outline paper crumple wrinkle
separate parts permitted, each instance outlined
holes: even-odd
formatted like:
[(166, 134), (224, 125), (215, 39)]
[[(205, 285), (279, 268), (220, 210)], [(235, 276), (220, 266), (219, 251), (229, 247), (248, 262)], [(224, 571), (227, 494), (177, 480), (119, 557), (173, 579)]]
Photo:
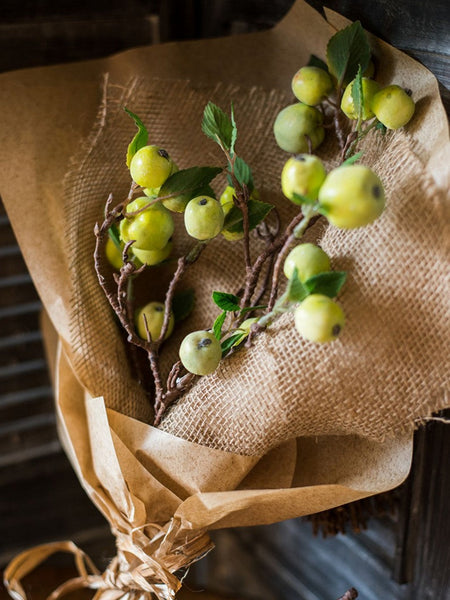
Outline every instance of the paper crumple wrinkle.
[[(160, 585), (158, 596), (173, 595), (179, 584), (171, 578), (174, 570), (211, 548), (205, 531), (216, 528), (270, 523), (327, 509), (398, 486), (410, 470), (413, 427), (433, 411), (448, 405), (448, 356), (441, 351), (449, 343), (449, 191), (438, 184), (449, 180), (448, 128), (435, 79), (426, 69), (377, 39), (371, 40), (380, 59), (380, 80), (394, 76), (408, 82), (418, 106), (414, 120), (404, 131), (368, 137), (363, 162), (372, 166), (384, 180), (389, 201), (382, 219), (366, 229), (345, 232), (318, 224), (308, 235), (332, 255), (333, 268), (350, 271), (340, 299), (349, 319), (341, 341), (325, 346), (312, 346), (297, 338), (289, 316), (281, 318), (250, 350), (238, 353), (198, 384), (169, 411), (158, 432), (148, 425), (152, 414), (142, 388), (130, 377), (126, 347), (93, 272), (94, 225), (111, 190), (119, 202), (128, 191), (125, 151), (135, 127), (121, 110), (124, 103), (148, 124), (151, 140), (168, 149), (179, 167), (221, 163), (220, 152), (200, 132), (201, 112), (209, 99), (226, 109), (233, 100), (238, 127), (238, 152), (251, 164), (262, 199), (275, 203), (285, 221), (295, 208), (281, 197), (278, 180), (286, 156), (275, 146), (271, 129), (278, 110), (293, 101), (289, 89), (291, 76), (313, 53), (322, 57), (333, 28), (307, 4), (298, 0), (284, 21), (272, 31), (239, 37), (135, 49), (104, 60), (3, 75), (0, 98), (7, 120), (1, 125), (2, 196), (29, 269), (56, 332), (44, 321), (50, 362), (54, 371), (59, 435), (83, 487), (110, 524), (118, 540), (118, 556), (105, 574), (82, 571), (94, 586), (103, 581), (96, 598), (111, 600), (136, 583), (146, 597), (145, 585)], [(192, 329), (210, 327), (217, 313), (210, 296), (212, 290), (234, 291), (238, 278), (239, 246), (217, 238), (183, 281), (197, 289), (196, 309), (163, 349), (163, 371), (176, 359), (179, 341)], [(39, 564), (55, 547), (44, 547), (17, 558), (6, 573), (11, 591), (24, 598), (19, 583), (26, 570)], [(157, 268), (145, 282), (156, 298), (163, 293), (168, 276)], [(334, 144), (328, 139), (319, 151), (330, 169), (336, 164)], [(176, 222), (175, 255), (190, 246)], [(158, 531), (177, 533), (160, 546), (151, 542)], [(85, 558), (69, 543), (61, 543), (81, 563)], [(134, 573), (133, 556), (139, 556), (141, 567)], [(186, 543), (196, 551), (182, 553)], [(149, 577), (145, 584), (137, 576)]]

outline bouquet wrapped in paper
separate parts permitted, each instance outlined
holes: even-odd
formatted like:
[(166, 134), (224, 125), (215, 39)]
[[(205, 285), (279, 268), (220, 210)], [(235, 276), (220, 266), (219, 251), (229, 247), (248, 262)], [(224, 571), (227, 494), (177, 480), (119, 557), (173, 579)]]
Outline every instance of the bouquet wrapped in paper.
[[(126, 341), (101, 287), (94, 266), (94, 223), (101, 221), (107, 196), (125, 198), (130, 187), (123, 153), (134, 133), (134, 125), (122, 112), (125, 105), (145, 122), (153, 140), (170, 149), (174, 161), (183, 168), (220, 161), (220, 150), (205, 138), (200, 128), (204, 106), (211, 101), (225, 108), (232, 103), (239, 130), (239, 151), (251, 166), (260, 196), (276, 206), (281, 223), (287, 223), (297, 208), (280, 193), (280, 174), (286, 158), (273, 137), (273, 119), (292, 99), (289, 83), (294, 72), (313, 55), (324, 57), (328, 39), (347, 22), (332, 12), (327, 21), (300, 0), (282, 22), (271, 31), (232, 38), (141, 48), (103, 60), (3, 75), (0, 98), (6, 120), (2, 126), (2, 196), (22, 250), (49, 318), (44, 323), (54, 381), (60, 438), (83, 487), (110, 524), (117, 541), (117, 554), (105, 573), (99, 573), (82, 552), (68, 541), (33, 549), (12, 562), (5, 574), (14, 597), (24, 597), (20, 578), (56, 550), (75, 554), (80, 576), (58, 588), (53, 597), (83, 587), (97, 589), (97, 598), (144, 597), (172, 598), (181, 584), (175, 573), (210, 551), (209, 529), (264, 524), (314, 513), (394, 488), (404, 480), (410, 467), (413, 431), (423, 418), (448, 405), (448, 356), (441, 354), (449, 335), (449, 145), (447, 121), (434, 77), (421, 65), (373, 37), (370, 45), (379, 62), (378, 80), (383, 86), (393, 81), (412, 89), (417, 112), (407, 127), (381, 136), (374, 130), (363, 140), (364, 162), (380, 176), (386, 191), (386, 211), (370, 228), (342, 230), (319, 221), (307, 232), (307, 240), (317, 242), (332, 258), (333, 270), (350, 272), (340, 296), (348, 317), (343, 337), (333, 344), (312, 344), (299, 337), (287, 312), (254, 340), (252, 347), (240, 349), (222, 362), (213, 374), (201, 378), (163, 414), (158, 427), (152, 426), (154, 414), (147, 395), (130, 368)], [(212, 290), (234, 291), (245, 273), (241, 246), (218, 237), (185, 275), (182, 286), (195, 288), (196, 307), (165, 344), (160, 366), (165, 378), (178, 356), (180, 341), (192, 330), (210, 328), (218, 313), (211, 299)], [(150, 270), (136, 294), (161, 297), (168, 284), (165, 268)], [(337, 144), (331, 138), (317, 151), (329, 170), (337, 165)], [(181, 256), (189, 247), (189, 237), (181, 232), (174, 239), (174, 255)]]

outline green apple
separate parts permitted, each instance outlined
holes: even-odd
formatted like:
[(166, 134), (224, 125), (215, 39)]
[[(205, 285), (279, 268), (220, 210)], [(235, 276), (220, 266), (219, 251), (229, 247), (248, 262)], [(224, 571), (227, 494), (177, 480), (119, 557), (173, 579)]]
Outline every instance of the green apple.
[[(145, 208), (152, 201), (148, 197), (144, 196), (136, 199), (129, 203), (126, 209), (125, 218), (121, 220), (119, 228), (121, 241), (127, 243), (133, 240), (136, 247), (143, 250), (161, 250), (165, 248), (174, 231), (174, 225), (172, 217), (170, 213), (160, 202), (156, 202)], [(133, 213), (137, 211), (141, 211), (136, 215), (127, 217), (126, 214)]]
[(314, 201), (317, 199), (319, 190), (326, 177), (326, 170), (321, 160), (316, 156), (308, 154), (299, 154), (288, 159), (283, 168), (281, 175), (281, 185), (284, 195), (295, 204), (300, 204), (303, 202), (296, 200), (294, 193), (303, 196), (310, 200)]
[[(362, 95), (363, 101), (362, 120), (366, 120), (371, 119), (374, 115), (372, 108), (372, 102), (375, 95), (380, 89), (379, 83), (369, 78), (363, 77), (362, 80)], [(344, 92), (341, 103), (341, 108), (348, 118), (354, 120), (358, 119), (358, 112), (355, 107), (352, 93), (354, 80), (349, 83)]]
[(151, 266), (157, 265), (167, 259), (170, 255), (173, 248), (173, 242), (169, 241), (165, 247), (159, 250), (146, 250), (136, 247), (133, 243), (132, 250), (133, 254), (139, 259), (141, 263)]
[[(147, 340), (147, 333), (145, 325), (145, 319), (146, 319), (149, 332), (151, 336), (151, 341), (155, 342), (158, 341), (161, 334), (164, 320), (165, 310), (164, 304), (160, 302), (152, 301), (136, 312), (136, 327), (138, 334), (142, 339)], [(169, 322), (166, 334), (165, 335), (164, 340), (168, 338), (171, 334), (173, 332), (175, 321), (173, 313), (170, 313)]]
[(274, 133), (277, 144), (285, 151), (291, 153), (305, 153), (309, 151), (308, 137), (314, 150), (322, 143), (325, 135), (325, 131), (322, 126), (323, 122), (323, 114), (317, 109), (300, 102), (295, 104), (288, 106), (281, 110), (274, 123)]
[(222, 355), (221, 345), (212, 332), (204, 331), (196, 331), (189, 334), (184, 338), (180, 346), (179, 353), (180, 360), (186, 369), (190, 372), (197, 375), (207, 375), (215, 371), (220, 362)]
[(374, 97), (372, 103), (372, 108), (376, 117), (386, 128), (395, 130), (407, 124), (413, 116), (415, 109), (415, 104), (411, 97), (406, 93), (404, 89), (397, 85), (390, 85), (377, 93)]
[(326, 216), (330, 223), (338, 227), (348, 229), (368, 225), (381, 215), (385, 206), (385, 195), (382, 182), (376, 174), (369, 168), (363, 165), (345, 165), (332, 170), (327, 176), (318, 194), (319, 210)]
[(143, 147), (136, 152), (133, 157), (130, 164), (130, 173), (134, 182), (144, 188), (158, 188), (164, 183), (171, 173), (173, 168), (173, 164), (167, 152), (163, 149), (153, 145), (149, 145)]
[(304, 282), (311, 277), (320, 273), (330, 271), (330, 261), (328, 256), (320, 247), (310, 243), (304, 243), (298, 245), (292, 249), (286, 258), (284, 264), (284, 274), (289, 280), (293, 275), (295, 269), (297, 269), (297, 275), (301, 282)]
[(318, 104), (332, 92), (333, 88), (333, 83), (329, 74), (323, 69), (312, 66), (304, 66), (295, 74), (292, 80), (292, 91), (298, 100), (310, 106), (314, 106)]
[(310, 341), (318, 343), (324, 343), (336, 340), (342, 330), (345, 323), (345, 316), (340, 306), (334, 301), (325, 295), (319, 294), (311, 294), (302, 302), (297, 307), (294, 314), (295, 326), (299, 334), (304, 338)]
[(214, 238), (221, 232), (224, 221), (224, 212), (220, 203), (211, 197), (205, 196), (198, 196), (190, 201), (186, 207), (184, 215), (184, 220), (187, 233), (192, 237), (198, 240), (206, 240)]

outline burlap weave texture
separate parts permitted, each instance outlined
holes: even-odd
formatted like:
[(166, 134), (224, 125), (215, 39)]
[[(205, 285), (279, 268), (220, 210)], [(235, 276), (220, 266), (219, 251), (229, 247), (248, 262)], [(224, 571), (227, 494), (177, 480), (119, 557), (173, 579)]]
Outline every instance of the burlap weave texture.
[[(203, 378), (169, 411), (161, 426), (163, 430), (189, 441), (238, 454), (262, 454), (286, 440), (300, 436), (356, 434), (376, 440), (413, 428), (420, 418), (446, 405), (448, 378), (449, 289), (448, 268), (449, 242), (449, 200), (427, 175), (405, 132), (368, 135), (362, 162), (372, 167), (384, 181), (388, 198), (386, 212), (373, 226), (345, 232), (318, 222), (309, 238), (317, 240), (331, 257), (334, 269), (348, 271), (348, 280), (339, 298), (348, 320), (340, 341), (327, 345), (315, 345), (301, 339), (294, 330), (292, 315), (286, 315), (257, 340), (251, 350), (241, 350), (221, 365), (215, 374)], [(284, 224), (297, 210), (280, 194), (279, 177), (286, 155), (274, 143), (271, 124), (278, 111), (292, 101), (288, 93), (253, 88), (193, 86), (189, 81), (133, 81), (126, 90), (105, 82), (105, 102), (87, 153), (75, 163), (66, 182), (67, 220), (74, 225), (71, 243), (73, 278), (72, 362), (78, 376), (95, 397), (109, 388), (108, 407), (145, 421), (151, 416), (145, 395), (131, 379), (126, 362), (126, 351), (113, 316), (97, 282), (91, 258), (94, 246), (93, 223), (101, 219), (103, 204), (111, 191), (119, 202), (127, 192), (130, 182), (123, 158), (133, 131), (133, 126), (121, 109), (124, 104), (142, 117), (150, 132), (150, 141), (167, 149), (180, 167), (224, 163), (215, 145), (200, 132), (202, 110), (209, 99), (227, 109), (233, 101), (239, 130), (237, 150), (251, 166), (262, 199), (276, 204)], [(163, 368), (165, 372), (176, 359), (180, 341), (188, 331), (211, 327), (218, 312), (210, 297), (213, 290), (236, 292), (243, 277), (242, 243), (229, 243), (219, 236), (183, 280), (182, 288), (196, 288), (196, 308), (163, 349)], [(152, 269), (138, 286), (137, 297), (146, 301), (163, 298), (170, 267)], [(329, 169), (337, 165), (336, 144), (330, 138), (318, 151)], [(181, 219), (176, 219), (175, 256), (192, 245), (184, 232)], [(251, 238), (256, 252), (260, 242)]]

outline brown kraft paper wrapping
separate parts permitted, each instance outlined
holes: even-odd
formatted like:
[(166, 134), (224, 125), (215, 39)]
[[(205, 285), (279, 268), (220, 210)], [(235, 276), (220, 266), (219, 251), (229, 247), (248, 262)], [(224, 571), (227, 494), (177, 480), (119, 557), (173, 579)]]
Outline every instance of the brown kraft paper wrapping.
[[(364, 160), (382, 176), (388, 195), (387, 213), (364, 234), (316, 227), (310, 234), (333, 256), (334, 268), (349, 268), (350, 279), (341, 298), (350, 318), (345, 337), (330, 348), (312, 348), (294, 339), (289, 319), (283, 318), (250, 352), (238, 353), (212, 376), (203, 379), (168, 414), (159, 430), (147, 425), (151, 416), (143, 394), (130, 377), (123, 345), (92, 268), (93, 226), (110, 191), (119, 199), (129, 185), (122, 157), (134, 127), (121, 115), (124, 102), (149, 123), (150, 136), (170, 148), (181, 167), (212, 163), (219, 157), (199, 129), (204, 103), (211, 99), (225, 108), (234, 100), (243, 157), (252, 165), (261, 193), (278, 205), (285, 219), (290, 215), (277, 187), (284, 156), (274, 145), (270, 126), (278, 110), (292, 101), (288, 90), (292, 75), (313, 53), (323, 57), (334, 28), (304, 2), (297, 2), (289, 14), (273, 31), (231, 38), (135, 49), (104, 60), (5, 74), (1, 80), (2, 129), (1, 192), (28, 267), (52, 323), (57, 344), (48, 343), (55, 376), (56, 404), (61, 440), (84, 489), (108, 520), (117, 539), (118, 554), (105, 574), (99, 574), (70, 543), (37, 549), (13, 561), (6, 575), (11, 589), (21, 597), (20, 578), (57, 548), (74, 553), (81, 575), (54, 595), (89, 586), (103, 598), (119, 598), (131, 591), (171, 598), (180, 585), (173, 572), (210, 550), (207, 529), (269, 523), (320, 511), (398, 486), (409, 472), (413, 429), (420, 419), (448, 405), (448, 357), (442, 354), (448, 335), (449, 165), (448, 125), (433, 75), (415, 62), (377, 39), (371, 41), (381, 65), (378, 81), (409, 85), (417, 102), (416, 116), (405, 131), (367, 139)], [(223, 240), (218, 240), (216, 253), (211, 246), (204, 265), (196, 265), (190, 277), (227, 290), (235, 282), (234, 257), (239, 251), (234, 246), (225, 261)], [(206, 285), (191, 319), (167, 347), (166, 367), (172, 361), (181, 337), (189, 330), (210, 325), (215, 314), (209, 298), (212, 287)], [(331, 168), (335, 164), (335, 146), (327, 142), (319, 153)], [(329, 13), (330, 22), (341, 28), (341, 16)], [(423, 290), (428, 281), (434, 282), (424, 305)], [(180, 236), (179, 251), (188, 242)], [(297, 360), (304, 368), (293, 372)]]

